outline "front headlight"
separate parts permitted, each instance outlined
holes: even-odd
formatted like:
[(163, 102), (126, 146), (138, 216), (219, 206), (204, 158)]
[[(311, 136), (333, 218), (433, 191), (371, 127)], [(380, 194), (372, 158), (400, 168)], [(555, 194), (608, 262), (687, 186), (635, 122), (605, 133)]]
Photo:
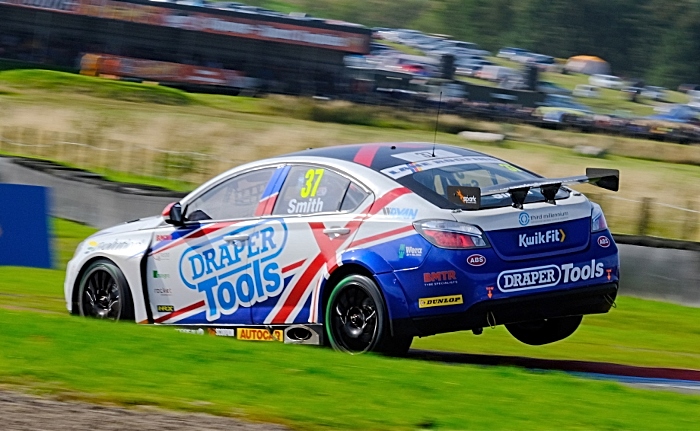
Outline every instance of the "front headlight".
[(598, 204), (591, 202), (592, 206), (591, 223), (591, 232), (594, 233), (602, 231), (608, 228), (606, 220), (603, 213), (602, 208)]

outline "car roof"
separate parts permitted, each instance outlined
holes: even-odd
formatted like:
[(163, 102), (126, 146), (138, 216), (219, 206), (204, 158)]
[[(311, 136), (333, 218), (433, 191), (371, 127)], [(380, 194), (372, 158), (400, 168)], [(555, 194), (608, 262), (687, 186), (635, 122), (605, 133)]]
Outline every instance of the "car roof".
[(385, 143), (376, 143), (358, 144), (309, 149), (281, 156), (283, 158), (287, 157), (312, 156), (329, 158), (353, 162), (370, 168), (376, 171), (424, 159), (420, 158), (411, 159), (411, 154), (426, 152), (434, 155), (433, 150), (437, 151), (436, 157), (442, 157), (449, 156), (453, 157), (460, 156), (482, 156), (491, 157), (486, 154), (460, 147), (441, 144), (434, 144), (426, 142), (389, 142)]

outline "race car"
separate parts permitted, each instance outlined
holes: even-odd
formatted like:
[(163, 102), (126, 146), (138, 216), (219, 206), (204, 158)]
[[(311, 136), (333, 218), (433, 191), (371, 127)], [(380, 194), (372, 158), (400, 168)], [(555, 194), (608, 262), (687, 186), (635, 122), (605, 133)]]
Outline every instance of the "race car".
[(619, 281), (619, 254), (600, 207), (566, 185), (589, 183), (617, 192), (620, 178), (617, 170), (588, 168), (585, 175), (547, 179), (503, 160), (461, 147), (410, 142), (351, 145), (313, 149), (245, 164), (209, 180), (180, 201), (169, 205), (161, 215), (129, 222), (96, 233), (80, 244), (68, 265), (64, 288), (67, 307), (71, 313), (98, 318), (173, 325), (185, 332), (205, 333), (251, 340), (277, 340), (289, 343), (328, 345), (351, 354), (371, 351), (399, 355), (408, 351), (413, 338), (467, 329), (479, 335), (485, 327), (503, 325), (518, 341), (534, 346), (559, 341), (573, 334), (586, 314), (608, 312), (615, 300)]

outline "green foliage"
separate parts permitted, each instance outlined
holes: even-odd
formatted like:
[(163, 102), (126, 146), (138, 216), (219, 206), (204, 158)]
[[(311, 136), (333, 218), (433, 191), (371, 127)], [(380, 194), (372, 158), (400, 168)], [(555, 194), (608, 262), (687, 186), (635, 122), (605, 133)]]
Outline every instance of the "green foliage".
[(700, 46), (700, 3), (693, 0), (681, 0), (670, 2), (663, 0), (456, 0), (373, 0), (363, 2), (362, 7), (357, 7), (357, 2), (346, 0), (249, 0), (249, 2), (278, 9), (304, 11), (316, 16), (357, 22), (371, 27), (376, 26), (417, 29), (427, 32), (450, 35), (458, 39), (474, 42), (486, 49), (495, 51), (504, 46), (517, 46), (562, 58), (580, 54), (597, 55), (610, 62), (614, 73), (634, 77), (641, 77), (653, 84), (673, 87), (683, 82), (700, 82), (700, 58), (696, 57)]

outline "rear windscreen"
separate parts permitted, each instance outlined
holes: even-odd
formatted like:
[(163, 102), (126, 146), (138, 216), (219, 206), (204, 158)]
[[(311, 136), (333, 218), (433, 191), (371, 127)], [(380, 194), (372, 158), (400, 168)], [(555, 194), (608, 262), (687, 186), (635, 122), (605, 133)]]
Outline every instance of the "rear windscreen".
[[(463, 207), (449, 200), (448, 195), (448, 186), (475, 187), (483, 188), (519, 181), (540, 179), (541, 177), (505, 162), (498, 161), (494, 163), (472, 163), (451, 165), (422, 170), (399, 178), (395, 178), (398, 182), (440, 208), (454, 209)], [(505, 193), (481, 197), (481, 208), (494, 208), (512, 205), (511, 195)], [(528, 193), (525, 203), (545, 201), (539, 188), (532, 188)], [(561, 188), (554, 199), (567, 198), (569, 194), (568, 190)]]

